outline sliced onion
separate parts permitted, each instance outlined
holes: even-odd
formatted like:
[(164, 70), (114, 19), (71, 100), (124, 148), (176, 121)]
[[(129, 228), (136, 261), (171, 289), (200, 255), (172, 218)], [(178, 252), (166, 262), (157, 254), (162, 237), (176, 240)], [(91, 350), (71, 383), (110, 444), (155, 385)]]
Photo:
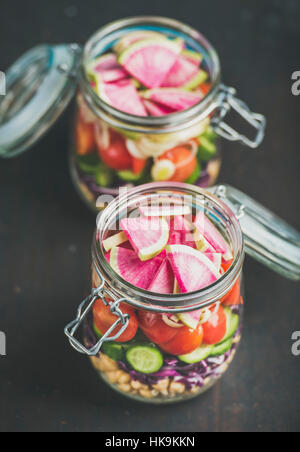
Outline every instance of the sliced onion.
[(165, 314), (162, 315), (162, 320), (169, 326), (175, 328), (180, 328), (184, 326), (184, 325), (177, 320), (174, 319), (178, 319), (173, 315), (170, 317), (169, 317)]

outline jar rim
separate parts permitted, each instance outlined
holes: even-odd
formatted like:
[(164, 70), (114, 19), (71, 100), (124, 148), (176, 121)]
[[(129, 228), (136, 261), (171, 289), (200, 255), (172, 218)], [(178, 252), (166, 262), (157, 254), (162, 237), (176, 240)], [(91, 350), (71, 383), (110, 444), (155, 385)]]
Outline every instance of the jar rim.
[[(126, 302), (136, 308), (163, 313), (173, 313), (186, 312), (207, 307), (215, 303), (226, 295), (239, 277), (242, 269), (245, 254), (243, 237), (241, 228), (238, 220), (230, 208), (218, 198), (210, 193), (196, 186), (179, 183), (160, 183), (158, 182), (140, 186), (125, 192), (111, 202), (99, 217), (96, 231), (93, 242), (92, 251), (93, 263), (96, 269), (104, 279), (109, 289), (122, 299), (126, 299)], [(122, 205), (126, 205), (131, 200), (135, 200), (135, 197), (141, 197), (157, 191), (166, 194), (178, 191), (185, 193), (189, 196), (202, 196), (214, 206), (214, 212), (220, 212), (222, 217), (227, 227), (231, 229), (231, 239), (233, 250), (233, 262), (229, 270), (220, 277), (216, 282), (209, 286), (195, 292), (184, 294), (179, 294), (163, 295), (147, 291), (136, 287), (127, 282), (114, 272), (107, 260), (104, 251), (99, 245), (98, 237), (101, 231), (103, 232), (107, 221), (112, 219), (112, 215), (116, 215)]]
[[(188, 25), (174, 19), (157, 16), (136, 16), (115, 21), (108, 24), (101, 28), (89, 39), (84, 48), (79, 73), (79, 83), (85, 99), (92, 111), (99, 117), (112, 126), (121, 128), (128, 131), (147, 134), (159, 134), (179, 131), (190, 127), (198, 123), (204, 119), (214, 111), (218, 105), (217, 96), (219, 92), (221, 77), (221, 70), (219, 57), (217, 52), (210, 42), (200, 32)], [(171, 30), (179, 32), (202, 47), (206, 52), (210, 60), (212, 67), (210, 74), (212, 81), (212, 86), (210, 90), (200, 102), (194, 106), (183, 111), (159, 117), (144, 117), (131, 115), (123, 112), (111, 106), (98, 96), (90, 85), (85, 69), (85, 65), (95, 51), (95, 45), (99, 55), (99, 43), (102, 43), (102, 52), (108, 44), (112, 44), (112, 35), (120, 31), (129, 27), (137, 27), (142, 25), (167, 27)]]

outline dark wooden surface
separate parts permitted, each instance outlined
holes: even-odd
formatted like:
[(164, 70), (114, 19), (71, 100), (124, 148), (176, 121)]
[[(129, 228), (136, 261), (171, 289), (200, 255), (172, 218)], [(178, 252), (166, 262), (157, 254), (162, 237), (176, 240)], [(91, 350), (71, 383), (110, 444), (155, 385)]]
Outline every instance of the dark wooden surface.
[[(241, 347), (231, 368), (221, 382), (206, 394), (194, 401), (171, 407), (153, 407), (130, 402), (114, 393), (100, 382), (84, 357), (71, 350), (63, 335), (63, 327), (73, 317), (76, 306), (89, 289), (90, 247), (95, 218), (77, 197), (70, 180), (67, 157), (71, 108), (48, 135), (29, 152), (16, 159), (0, 162), (0, 329), (7, 334), (7, 357), (0, 357), (0, 431), (11, 431), (299, 431), (299, 395), (300, 358), (291, 355), (291, 336), (293, 331), (300, 330), (299, 305), (299, 285), (282, 278), (250, 259), (245, 263), (246, 297), (245, 329)], [(291, 73), (300, 69), (300, 2), (296, 0), (277, 0), (211, 1), (188, 0), (183, 2), (152, 0), (147, 7), (143, 1), (63, 0), (40, 1), (2, 0), (0, 8), (0, 69), (5, 70), (22, 52), (39, 43), (84, 42), (95, 29), (113, 19), (142, 13), (172, 16), (201, 29), (219, 50), (225, 82), (238, 88), (239, 95), (257, 111), (266, 114), (268, 121), (266, 140), (259, 151), (246, 151), (237, 144), (224, 143), (224, 161), (221, 180), (247, 192), (300, 229), (299, 204), (299, 134), (300, 97), (291, 96)]]

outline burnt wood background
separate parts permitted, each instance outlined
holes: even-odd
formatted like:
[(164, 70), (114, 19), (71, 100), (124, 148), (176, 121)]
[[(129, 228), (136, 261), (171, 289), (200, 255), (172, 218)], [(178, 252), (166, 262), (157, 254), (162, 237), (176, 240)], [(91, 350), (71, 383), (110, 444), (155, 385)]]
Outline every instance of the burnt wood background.
[[(244, 337), (236, 358), (225, 377), (211, 390), (199, 398), (181, 405), (158, 407), (131, 402), (113, 392), (100, 382), (86, 359), (72, 350), (63, 335), (63, 327), (73, 317), (76, 307), (90, 287), (90, 247), (95, 219), (78, 197), (71, 183), (68, 165), (68, 147), (72, 109), (70, 107), (49, 134), (32, 149), (14, 160), (0, 160), (0, 330), (7, 334), (7, 357), (0, 357), (0, 431), (100, 431), (107, 432), (130, 431), (195, 431), (299, 431), (299, 385), (300, 357), (291, 356), (291, 333), (300, 329), (299, 302), (299, 285), (282, 278), (249, 258), (245, 262), (246, 305)], [(151, 14), (174, 17), (201, 30), (220, 52), (224, 82), (237, 88), (239, 96), (255, 111), (264, 113), (268, 120), (266, 137), (261, 149), (254, 151), (244, 149), (238, 144), (223, 142), (224, 161), (220, 180), (245, 191), (300, 229), (299, 204), (299, 139), (300, 98), (291, 94), (291, 74), (300, 68), (300, 2), (296, 0), (220, 0), (175, 2), (171, 0), (152, 0), (147, 7), (143, 1), (63, 0), (2, 0), (0, 7), (0, 70), (4, 71), (23, 52), (40, 43), (85, 42), (96, 29), (112, 20), (132, 15)]]

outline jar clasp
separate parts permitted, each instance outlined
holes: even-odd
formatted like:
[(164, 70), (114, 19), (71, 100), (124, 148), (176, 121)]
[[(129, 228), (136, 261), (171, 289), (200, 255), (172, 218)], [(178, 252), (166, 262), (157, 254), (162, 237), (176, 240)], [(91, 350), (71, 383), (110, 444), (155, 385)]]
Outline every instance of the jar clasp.
[[(120, 308), (120, 303), (130, 301), (124, 298), (119, 299), (109, 290), (104, 287), (105, 283), (103, 277), (98, 273), (101, 282), (97, 288), (92, 290), (91, 294), (79, 305), (76, 318), (65, 327), (64, 332), (73, 348), (80, 353), (90, 356), (94, 356), (98, 354), (104, 342), (112, 342), (119, 338), (128, 326), (130, 317), (129, 314), (123, 314)], [(90, 348), (88, 348), (75, 338), (75, 334), (88, 314), (91, 310), (94, 304), (100, 298), (104, 304), (110, 307), (111, 312), (118, 318), (114, 323), (95, 345)], [(111, 336), (116, 327), (121, 324), (122, 326), (119, 331), (113, 336)], [(113, 301), (107, 301), (107, 299), (111, 300)]]
[[(255, 150), (262, 142), (265, 134), (266, 118), (262, 115), (257, 113), (253, 113), (244, 102), (236, 97), (236, 91), (233, 87), (228, 87), (222, 84), (220, 88), (219, 99), (218, 98), (219, 112), (212, 120), (212, 125), (216, 133), (226, 139), (233, 141), (238, 141)], [(256, 129), (257, 133), (253, 141), (235, 130), (224, 121), (224, 119), (231, 109), (237, 112), (247, 122)]]

